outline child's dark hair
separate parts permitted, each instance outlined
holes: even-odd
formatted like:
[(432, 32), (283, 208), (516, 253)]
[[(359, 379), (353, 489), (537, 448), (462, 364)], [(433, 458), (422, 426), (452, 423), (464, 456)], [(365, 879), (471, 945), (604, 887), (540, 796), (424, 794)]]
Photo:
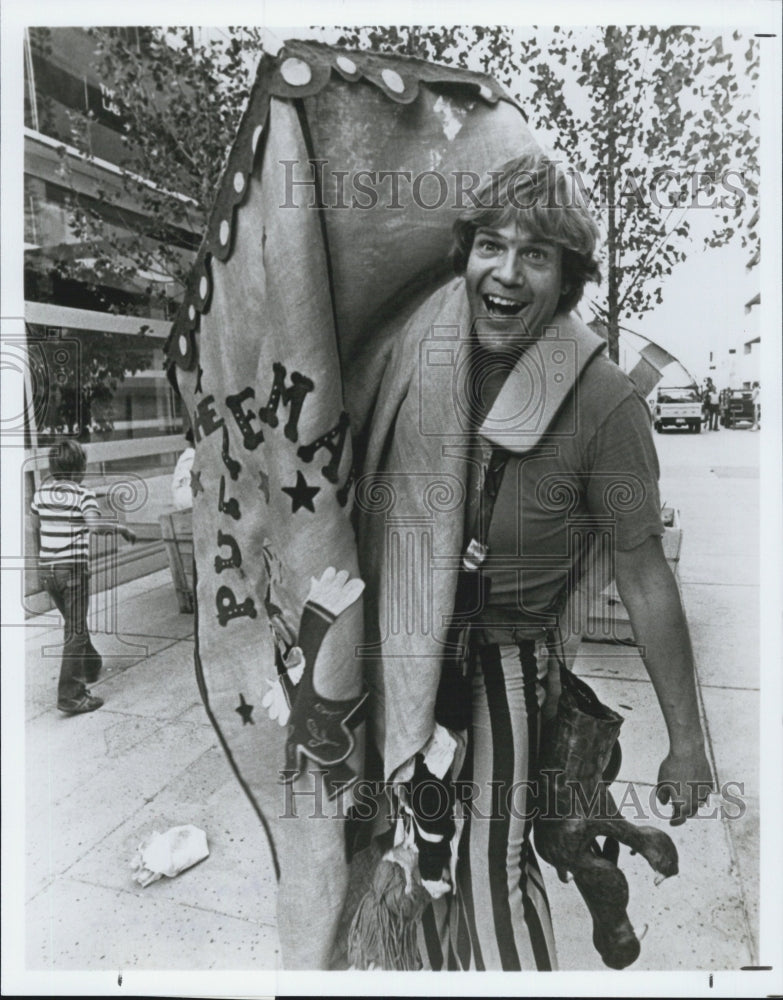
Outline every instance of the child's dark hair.
[(54, 443), (49, 452), (49, 468), (51, 476), (56, 480), (80, 480), (86, 468), (87, 462), (86, 452), (76, 440), (69, 438), (61, 438)]

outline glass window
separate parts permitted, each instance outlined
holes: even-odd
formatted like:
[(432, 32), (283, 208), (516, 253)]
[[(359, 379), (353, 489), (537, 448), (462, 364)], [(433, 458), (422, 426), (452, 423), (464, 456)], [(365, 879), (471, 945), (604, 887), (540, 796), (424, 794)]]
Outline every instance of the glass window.
[(690, 388), (669, 388), (658, 389), (658, 403), (678, 403), (699, 402), (698, 390)]
[(90, 443), (157, 437), (182, 432), (182, 403), (168, 382), (164, 370), (163, 342), (158, 338), (146, 338), (142, 336), (28, 325), (28, 340), (30, 350), (41, 370), (41, 379), (46, 388), (45, 403), (37, 409), (37, 433), (39, 446), (45, 446), (58, 434), (75, 435), (81, 442)]

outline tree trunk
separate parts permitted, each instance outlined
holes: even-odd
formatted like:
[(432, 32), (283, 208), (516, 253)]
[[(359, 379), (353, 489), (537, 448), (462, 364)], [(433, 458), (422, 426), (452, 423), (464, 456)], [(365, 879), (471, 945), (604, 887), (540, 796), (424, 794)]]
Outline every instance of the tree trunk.
[(616, 152), (617, 130), (615, 126), (614, 109), (617, 95), (616, 91), (617, 85), (615, 67), (616, 53), (615, 49), (614, 28), (610, 26), (605, 30), (605, 43), (609, 60), (609, 70), (607, 76), (606, 108), (608, 112), (607, 133), (607, 188), (608, 210), (607, 233), (608, 271), (607, 317), (608, 351), (611, 359), (619, 364), (619, 294), (617, 269), (618, 255), (616, 217)]

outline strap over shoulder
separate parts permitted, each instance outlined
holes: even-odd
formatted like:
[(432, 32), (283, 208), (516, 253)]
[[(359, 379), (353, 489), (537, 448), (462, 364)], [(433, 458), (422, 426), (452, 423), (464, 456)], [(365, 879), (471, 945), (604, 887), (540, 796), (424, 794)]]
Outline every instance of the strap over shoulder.
[(479, 430), (480, 435), (494, 444), (516, 453), (525, 453), (535, 448), (577, 385), (580, 377), (591, 360), (605, 349), (607, 343), (574, 314), (556, 316), (540, 337), (532, 339), (508, 376)]

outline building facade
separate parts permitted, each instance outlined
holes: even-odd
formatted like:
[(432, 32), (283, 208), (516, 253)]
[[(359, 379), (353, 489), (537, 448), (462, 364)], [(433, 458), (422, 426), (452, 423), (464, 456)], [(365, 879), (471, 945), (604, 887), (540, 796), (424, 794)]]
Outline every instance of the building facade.
[[(130, 256), (119, 268), (105, 268), (106, 258), (130, 239), (145, 211), (123, 177), (123, 121), (110, 90), (95, 71), (97, 38), (82, 28), (30, 28), (25, 34), (24, 225), (24, 266), (26, 349), (25, 504), (47, 470), (47, 448), (59, 434), (72, 435), (82, 442), (88, 455), (87, 483), (105, 494), (104, 514), (133, 522), (140, 539), (135, 547), (95, 553), (96, 589), (167, 564), (158, 526), (159, 515), (171, 509), (168, 487), (172, 469), (184, 445), (181, 403), (165, 377), (162, 350), (177, 302), (176, 286), (162, 268), (135, 266)], [(200, 235), (179, 224), (167, 228), (167, 246), (174, 246), (184, 264), (197, 248)], [(25, 605), (32, 612), (46, 605), (32, 558), (26, 558)], [(117, 28), (125, 43), (142, 52), (147, 40), (141, 28)], [(25, 555), (31, 557), (38, 544), (29, 521), (25, 533)], [(102, 582), (101, 570), (113, 577)]]

